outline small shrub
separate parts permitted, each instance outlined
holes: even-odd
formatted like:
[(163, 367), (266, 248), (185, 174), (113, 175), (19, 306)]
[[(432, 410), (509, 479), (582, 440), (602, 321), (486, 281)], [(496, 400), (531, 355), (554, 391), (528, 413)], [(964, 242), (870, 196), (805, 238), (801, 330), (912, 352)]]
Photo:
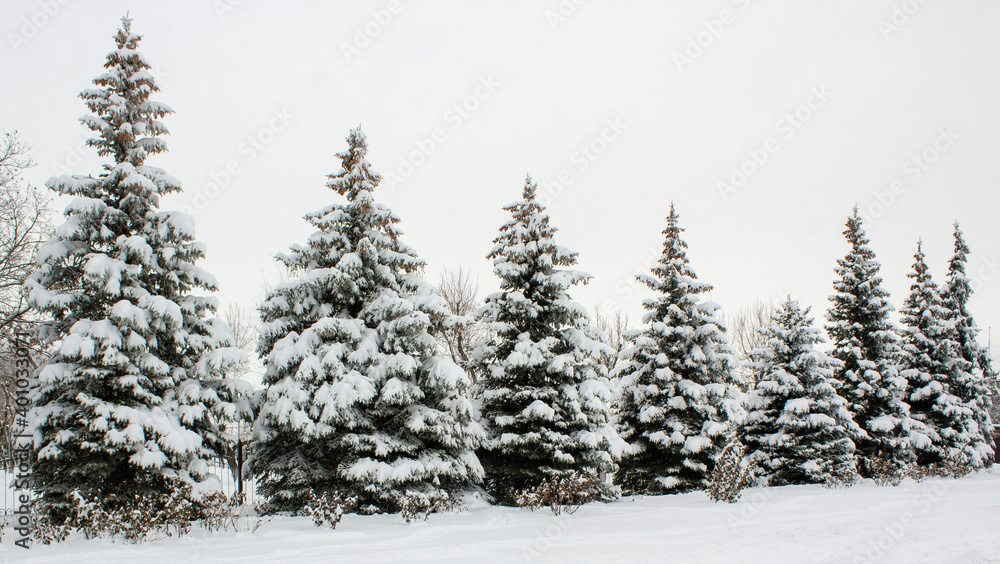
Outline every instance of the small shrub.
[(845, 472), (836, 472), (828, 475), (822, 485), (826, 488), (831, 489), (847, 488), (855, 484), (858, 480), (858, 476), (856, 472)]
[[(33, 517), (32, 522), (32, 535), (35, 541), (48, 545), (54, 542), (61, 542), (69, 536), (71, 530), (70, 526), (55, 524), (47, 513), (37, 511), (33, 508), (32, 513)], [(37, 503), (34, 507), (40, 507)]]
[(310, 492), (310, 499), (304, 509), (304, 513), (311, 516), (317, 527), (328, 525), (334, 530), (345, 512), (353, 511), (357, 506), (357, 498), (353, 496), (343, 496), (336, 493), (326, 492), (317, 498), (314, 492)]
[(264, 518), (261, 504), (250, 504), (246, 502), (246, 494), (241, 492), (229, 497), (220, 492), (215, 492), (204, 497), (202, 509), (202, 522), (205, 529), (211, 532), (220, 531), (227, 531), (231, 528), (237, 532), (242, 530), (254, 532), (271, 519), (271, 515)]
[(898, 464), (890, 458), (883, 456), (866, 461), (867, 471), (876, 485), (883, 486), (898, 486), (910, 471), (910, 468)]
[(717, 458), (715, 467), (712, 474), (711, 483), (707, 491), (708, 496), (714, 501), (718, 502), (735, 503), (740, 499), (743, 490), (749, 487), (751, 481), (748, 466), (745, 460), (745, 446), (736, 438), (729, 442)]
[(243, 493), (228, 497), (223, 492), (212, 492), (193, 502), (190, 486), (177, 483), (169, 495), (151, 496), (129, 496), (86, 494), (76, 491), (70, 494), (69, 516), (61, 523), (52, 520), (53, 510), (39, 499), (32, 506), (34, 539), (43, 544), (63, 541), (73, 532), (81, 533), (86, 539), (103, 538), (130, 544), (190, 533), (195, 524), (200, 523), (209, 532), (246, 530), (254, 532), (271, 518), (262, 518), (259, 504), (247, 504)]
[(565, 512), (572, 515), (581, 505), (594, 501), (609, 501), (615, 497), (609, 486), (602, 481), (596, 473), (581, 473), (575, 471), (567, 474), (551, 476), (535, 487), (526, 489), (516, 493), (514, 497), (515, 503), (520, 507), (527, 507), (533, 511), (542, 507), (549, 507), (555, 516)]
[(972, 472), (968, 464), (955, 460), (947, 459), (940, 462), (925, 466), (915, 466), (911, 468), (909, 474), (915, 481), (919, 482), (931, 477), (947, 477), (957, 479), (965, 476)]
[(227, 498), (222, 492), (214, 492), (204, 496), (202, 510), (203, 514), (202, 523), (204, 528), (210, 532), (215, 532), (229, 529), (232, 518), (232, 510), (231, 498)]
[(464, 511), (464, 507), (461, 498), (441, 491), (435, 491), (430, 494), (413, 491), (408, 491), (400, 504), (402, 517), (407, 524), (417, 520), (428, 520), (429, 514), (448, 511)]
[(44, 502), (36, 501), (32, 511), (35, 516), (33, 530), (35, 539), (44, 544), (65, 540), (72, 532), (80, 532), (86, 539), (107, 538), (133, 544), (166, 536), (181, 535), (189, 533), (193, 523), (199, 516), (199, 509), (190, 500), (190, 489), (187, 485), (174, 488), (170, 494), (150, 497), (89, 494), (73, 491), (69, 496), (71, 504), (69, 515), (62, 523), (53, 522), (51, 512)]

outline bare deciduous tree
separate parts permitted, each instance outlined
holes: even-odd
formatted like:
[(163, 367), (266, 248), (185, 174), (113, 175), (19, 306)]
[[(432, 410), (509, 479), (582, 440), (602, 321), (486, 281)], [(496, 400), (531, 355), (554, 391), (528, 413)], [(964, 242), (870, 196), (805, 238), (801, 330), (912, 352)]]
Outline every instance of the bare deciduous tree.
[[(226, 374), (226, 378), (240, 378), (253, 370), (258, 363), (256, 350), (260, 327), (260, 321), (256, 311), (247, 308), (239, 304), (230, 303), (223, 315), (223, 319), (234, 332), (234, 346), (246, 352), (248, 360), (234, 367)], [(235, 480), (239, 479), (240, 474), (243, 470), (243, 461), (246, 457), (245, 453), (240, 451), (250, 442), (251, 422), (238, 419), (226, 421), (224, 425), (227, 430), (235, 435), (236, 442), (223, 455)]]
[(474, 342), (487, 339), (488, 331), (481, 323), (475, 322), (471, 317), (482, 302), (478, 296), (480, 287), (478, 279), (473, 280), (470, 273), (460, 267), (454, 271), (444, 270), (441, 275), (438, 291), (446, 303), (449, 311), (453, 315), (464, 318), (463, 322), (436, 334), (440, 349), (449, 355), (456, 364), (467, 366)]
[(621, 352), (628, 344), (628, 340), (626, 336), (629, 321), (628, 314), (617, 310), (613, 314), (604, 312), (599, 305), (595, 307), (594, 324), (603, 334), (603, 342), (611, 348), (611, 353), (601, 353), (599, 360), (607, 369), (610, 374), (618, 364), (618, 357)]
[(35, 268), (35, 255), (39, 246), (47, 237), (51, 229), (49, 221), (50, 210), (48, 198), (41, 192), (26, 184), (21, 175), (24, 170), (32, 165), (27, 146), (20, 139), (17, 132), (4, 134), (0, 144), (0, 334), (9, 338), (13, 325), (26, 323), (29, 309), (22, 286), (25, 279)]
[(35, 269), (35, 256), (40, 245), (51, 232), (49, 199), (42, 193), (25, 183), (22, 176), (23, 171), (33, 165), (28, 153), (29, 147), (22, 142), (17, 132), (6, 132), (0, 139), (0, 454), (5, 458), (10, 456), (15, 429), (15, 415), (17, 346), (26, 346), (31, 358), (39, 359), (43, 352), (30, 343), (16, 341), (15, 334), (30, 327), (34, 318), (23, 290), (23, 282)]
[[(234, 346), (246, 352), (249, 358), (256, 357), (256, 347), (259, 336), (259, 319), (255, 312), (235, 303), (230, 303), (224, 314), (223, 319), (233, 331), (235, 339)], [(237, 376), (242, 376), (249, 368), (249, 362), (244, 365), (236, 367)]]
[(755, 349), (765, 344), (762, 331), (770, 325), (770, 319), (774, 308), (772, 303), (759, 300), (753, 304), (744, 308), (731, 317), (727, 321), (730, 343), (736, 351), (740, 361), (738, 374), (745, 383), (747, 388), (753, 388), (760, 379), (759, 371), (750, 366), (749, 355)]

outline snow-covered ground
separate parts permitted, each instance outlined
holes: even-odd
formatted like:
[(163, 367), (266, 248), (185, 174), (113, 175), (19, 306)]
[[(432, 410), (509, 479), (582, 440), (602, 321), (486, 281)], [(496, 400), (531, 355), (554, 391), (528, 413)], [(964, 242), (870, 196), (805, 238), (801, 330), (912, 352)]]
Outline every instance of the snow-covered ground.
[(461, 513), (434, 515), (426, 522), (406, 524), (397, 515), (345, 516), (337, 530), (317, 529), (308, 518), (276, 518), (254, 532), (208, 534), (200, 530), (182, 539), (164, 539), (138, 546), (74, 539), (55, 546), (36, 546), (27, 551), (13, 546), (9, 530), (5, 536), (0, 559), (5, 562), (90, 564), (188, 562), (236, 563), (390, 562), (397, 564), (415, 562), (566, 562), (760, 563), (777, 564), (881, 562), (914, 563), (1000, 563), (1000, 466), (959, 480), (935, 479), (917, 483), (908, 480), (898, 487), (878, 487), (868, 482), (845, 490), (803, 486), (748, 490), (738, 504), (713, 503), (702, 493), (620, 500), (614, 503), (587, 505), (572, 515), (553, 516), (550, 512), (476, 505)]

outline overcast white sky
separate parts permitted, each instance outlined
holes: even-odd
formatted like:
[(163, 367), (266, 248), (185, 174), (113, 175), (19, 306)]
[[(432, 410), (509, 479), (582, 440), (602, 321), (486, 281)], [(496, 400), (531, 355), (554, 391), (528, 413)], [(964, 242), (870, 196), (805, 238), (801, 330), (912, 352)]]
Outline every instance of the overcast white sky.
[[(405, 239), (428, 263), (428, 278), (435, 282), (441, 269), (463, 267), (479, 275), (484, 294), (498, 287), (485, 256), (507, 214), (501, 207), (519, 198), (526, 172), (540, 183), (561, 244), (580, 252), (581, 268), (595, 275), (590, 285), (572, 293), (584, 305), (626, 310), (637, 324), (646, 290), (633, 279), (659, 256), (668, 204), (675, 202), (685, 230), (692, 264), (700, 278), (716, 286), (711, 297), (731, 313), (759, 299), (779, 299), (789, 292), (822, 317), (833, 286), (835, 261), (847, 252), (842, 226), (856, 202), (872, 220), (866, 225), (896, 307), (906, 298), (916, 240), (923, 237), (926, 255), (940, 284), (952, 251), (952, 222), (959, 219), (973, 252), (970, 268), (977, 290), (971, 305), (980, 327), (1000, 326), (1000, 238), (996, 164), (1000, 148), (1000, 3), (983, 1), (687, 1), (420, 1), (310, 2), (5, 0), (0, 8), (1, 130), (20, 129), (38, 164), (27, 176), (38, 186), (54, 173), (98, 174), (99, 161), (79, 145), (86, 131), (77, 121), (87, 110), (77, 96), (99, 74), (121, 16), (128, 10), (163, 91), (156, 97), (177, 112), (167, 118), (169, 152), (149, 160), (183, 181), (186, 194), (166, 199), (163, 206), (195, 208), (198, 233), (210, 252), (202, 265), (219, 277), (222, 303), (257, 304), (264, 276), (274, 277), (273, 256), (310, 234), (301, 216), (338, 198), (324, 186), (326, 175), (337, 171), (348, 130), (360, 123), (368, 136), (373, 167), (388, 178), (375, 196), (401, 216)], [(741, 187), (732, 184), (734, 167), (750, 172)]]

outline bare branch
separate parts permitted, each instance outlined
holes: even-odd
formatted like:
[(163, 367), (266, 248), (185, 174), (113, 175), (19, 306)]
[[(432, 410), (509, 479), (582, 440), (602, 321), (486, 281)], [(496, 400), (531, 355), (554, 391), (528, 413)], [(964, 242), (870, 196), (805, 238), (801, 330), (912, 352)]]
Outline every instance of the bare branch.
[(26, 305), (23, 283), (35, 269), (35, 257), (40, 245), (51, 235), (50, 202), (46, 196), (23, 181), (22, 172), (33, 164), (28, 153), (30, 148), (21, 141), (17, 131), (3, 133), (0, 143), (0, 331), (5, 331), (15, 324), (30, 321), (31, 311)]
[(731, 317), (727, 321), (730, 342), (739, 357), (740, 365), (737, 372), (749, 389), (755, 386), (761, 375), (749, 365), (749, 355), (755, 349), (764, 345), (765, 341), (762, 331), (770, 325), (770, 319), (774, 309), (772, 302), (758, 301), (744, 308)]
[[(260, 324), (259, 318), (254, 311), (232, 302), (226, 310), (223, 316), (224, 320), (234, 332), (234, 346), (246, 352), (249, 358), (256, 358), (256, 347), (259, 336)], [(248, 361), (234, 368), (232, 372), (226, 377), (240, 377), (251, 371), (251, 362)]]
[(598, 304), (595, 308), (594, 323), (604, 336), (604, 342), (613, 351), (609, 354), (601, 353), (599, 360), (607, 369), (610, 374), (618, 364), (618, 356), (628, 343), (627, 336), (629, 319), (627, 314), (616, 310), (613, 315), (605, 313)]
[[(29, 149), (16, 132), (4, 132), (0, 138), (0, 452), (4, 456), (9, 455), (12, 444), (16, 386), (15, 381), (17, 353), (12, 336), (20, 329), (37, 322), (38, 316), (27, 304), (27, 297), (23, 289), (23, 282), (36, 269), (35, 257), (40, 246), (52, 232), (49, 199), (41, 192), (28, 185), (22, 178), (23, 171), (33, 165), (29, 153)], [(29, 352), (37, 358), (43, 353), (36, 345)]]
[(466, 318), (463, 323), (437, 332), (435, 336), (442, 352), (446, 353), (458, 364), (466, 366), (475, 342), (485, 340), (489, 331), (481, 324), (470, 319), (481, 303), (478, 296), (480, 287), (478, 279), (473, 280), (470, 273), (459, 267), (457, 271), (450, 271), (446, 269), (442, 272), (438, 292), (447, 305), (449, 313), (455, 316)]

